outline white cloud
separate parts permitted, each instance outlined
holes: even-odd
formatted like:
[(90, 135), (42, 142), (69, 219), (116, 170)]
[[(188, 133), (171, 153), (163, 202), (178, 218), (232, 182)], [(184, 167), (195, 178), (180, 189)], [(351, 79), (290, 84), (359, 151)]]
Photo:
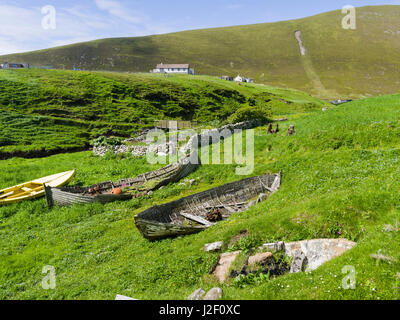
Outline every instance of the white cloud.
[(106, 11), (111, 15), (119, 18), (128, 22), (135, 23), (135, 24), (142, 23), (146, 20), (149, 19), (143, 14), (138, 12), (134, 12), (131, 10), (127, 10), (122, 4), (117, 1), (111, 0), (95, 0), (95, 2), (98, 8), (102, 10)]
[(112, 0), (94, 0), (94, 6), (90, 6), (86, 3), (81, 5), (72, 5), (69, 7), (56, 7), (56, 16), (57, 28), (54, 30), (44, 30), (42, 27), (42, 18), (41, 7), (21, 7), (14, 5), (0, 5), (0, 55), (23, 52), (70, 44), (80, 42), (104, 38), (119, 37), (131, 37), (162, 33), (173, 31), (169, 28), (152, 22), (150, 18), (138, 11), (130, 10), (121, 5), (119, 2)]

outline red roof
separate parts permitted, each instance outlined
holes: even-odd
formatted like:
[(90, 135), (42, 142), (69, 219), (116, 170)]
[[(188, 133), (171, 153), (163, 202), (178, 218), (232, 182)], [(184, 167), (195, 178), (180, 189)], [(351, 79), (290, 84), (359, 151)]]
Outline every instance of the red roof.
[(157, 67), (157, 69), (165, 69), (174, 68), (174, 69), (178, 68), (189, 69), (189, 64), (158, 64)]

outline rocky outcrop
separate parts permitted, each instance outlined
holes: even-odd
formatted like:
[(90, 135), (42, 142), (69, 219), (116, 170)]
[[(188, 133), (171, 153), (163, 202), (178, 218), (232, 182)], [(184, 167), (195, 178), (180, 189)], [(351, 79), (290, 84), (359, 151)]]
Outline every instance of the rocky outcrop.
[(270, 261), (272, 258), (273, 260), (273, 254), (270, 252), (265, 252), (261, 253), (258, 253), (253, 256), (249, 257), (248, 261), (248, 265), (250, 266), (257, 265), (264, 265)]
[(307, 258), (303, 251), (297, 251), (294, 255), (292, 264), (291, 265), (290, 269), (290, 273), (294, 273), (303, 272), (305, 269), (307, 265)]
[(221, 299), (222, 297), (222, 289), (217, 287), (210, 290), (205, 296), (203, 300), (216, 301)]
[(335, 258), (343, 254), (348, 250), (352, 248), (357, 244), (353, 242), (345, 239), (317, 239), (313, 240), (308, 240), (296, 242), (288, 243), (285, 244), (285, 252), (287, 256), (294, 258), (299, 255), (297, 254), (302, 251), (307, 259), (307, 266), (305, 271), (311, 271), (316, 269), (326, 262)]
[(384, 261), (389, 263), (389, 264), (395, 260), (393, 257), (386, 256), (381, 254), (371, 254), (370, 257), (375, 260), (380, 261)]
[(187, 299), (188, 300), (196, 301), (197, 300), (202, 300), (204, 296), (207, 293), (203, 290), (205, 289), (199, 288), (201, 289), (198, 289), (191, 294)]
[(232, 264), (234, 262), (241, 252), (242, 251), (236, 251), (234, 252), (230, 252), (222, 254), (219, 259), (218, 263), (215, 269), (214, 274), (222, 284), (228, 277), (229, 275), (229, 271)]
[(282, 242), (278, 242), (265, 244), (259, 249), (264, 250), (266, 250), (273, 253), (276, 252), (283, 251), (285, 248), (285, 243), (281, 241)]
[(206, 244), (204, 248), (204, 251), (207, 252), (213, 252), (218, 251), (222, 248), (223, 244), (223, 242), (221, 241), (219, 242), (215, 242), (210, 244)]
[(125, 296), (121, 295), (117, 295), (115, 299), (116, 300), (138, 300), (136, 299)]

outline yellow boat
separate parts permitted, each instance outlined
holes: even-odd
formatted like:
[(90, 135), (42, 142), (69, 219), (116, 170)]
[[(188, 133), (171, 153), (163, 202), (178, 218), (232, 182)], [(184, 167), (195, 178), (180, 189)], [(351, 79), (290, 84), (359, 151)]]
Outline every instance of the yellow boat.
[(0, 205), (4, 205), (19, 202), (24, 200), (33, 199), (40, 197), (45, 195), (44, 185), (51, 187), (61, 187), (67, 184), (73, 177), (75, 173), (75, 170), (72, 170), (42, 178), (11, 187), (6, 189), (0, 190)]

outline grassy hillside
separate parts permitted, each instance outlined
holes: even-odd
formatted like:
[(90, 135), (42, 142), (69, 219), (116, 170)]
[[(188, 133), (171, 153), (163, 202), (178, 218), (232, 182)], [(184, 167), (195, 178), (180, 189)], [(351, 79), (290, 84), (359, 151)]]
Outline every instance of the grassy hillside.
[[(398, 33), (400, 29), (400, 6), (375, 6), (357, 8), (357, 30), (343, 30), (341, 22), (344, 16), (339, 10), (303, 19), (282, 22), (190, 31), (148, 37), (107, 39), (21, 54), (2, 56), (0, 60), (29, 62), (34, 65), (51, 66), (70, 69), (75, 67), (87, 70), (97, 70), (147, 72), (158, 63), (189, 63), (195, 68), (197, 73), (220, 76), (226, 74), (232, 75), (243, 74), (255, 78), (257, 82), (282, 87), (297, 88), (322, 98), (358, 97), (394, 93), (399, 90), (400, 78), (398, 71), (400, 64), (400, 39)], [(294, 34), (298, 30), (302, 31), (302, 38), (306, 51), (306, 56), (301, 56), (299, 46)]]
[[(250, 235), (233, 248), (243, 249), (273, 241), (291, 241), (326, 237), (333, 238), (343, 237), (358, 242), (357, 247), (313, 272), (288, 275), (273, 279), (257, 278), (223, 285), (224, 299), (399, 299), (400, 231), (383, 232), (384, 225), (390, 224), (398, 228), (400, 186), (397, 182), (400, 171), (400, 94), (362, 100), (323, 111), (290, 115), (290, 122), (284, 123), (279, 135), (267, 135), (265, 127), (255, 130), (256, 167), (253, 175), (282, 171), (284, 180), (281, 189), (268, 200), (199, 234), (151, 243), (142, 237), (134, 225), (133, 216), (148, 207), (242, 178), (232, 175), (235, 165), (205, 165), (187, 178), (197, 180), (193, 186), (176, 184), (170, 185), (145, 198), (102, 206), (97, 204), (47, 210), (45, 198), (0, 208), (0, 299), (114, 299), (117, 293), (141, 299), (184, 299), (200, 286), (207, 290), (220, 284), (207, 274), (218, 255), (205, 253), (202, 249), (205, 243), (224, 240), (226, 250), (230, 239), (246, 228)], [(136, 175), (152, 168), (144, 159), (95, 158), (89, 151), (30, 160), (16, 158), (0, 162), (0, 188), (49, 174), (74, 168), (78, 170), (74, 183), (85, 184)], [(42, 290), (42, 267), (50, 264), (56, 268), (57, 280), (56, 290)], [(342, 290), (342, 268), (348, 265), (354, 266), (357, 273), (355, 290)], [(369, 255), (378, 253), (392, 257), (392, 263), (372, 260)], [(295, 125), (297, 133), (293, 136), (287, 136), (286, 131), (290, 124)]]
[(212, 122), (223, 123), (238, 109), (245, 106), (261, 106), (271, 111), (273, 116), (295, 112), (306, 112), (320, 108), (326, 104), (298, 90), (279, 89), (260, 85), (239, 85), (212, 77), (172, 76), (167, 77), (147, 74), (129, 74), (98, 72), (83, 72), (52, 70), (0, 70), (0, 157), (52, 154), (61, 151), (77, 150), (87, 147), (90, 141), (100, 135), (115, 135), (129, 137), (143, 127), (153, 126), (156, 119), (171, 119), (194, 120), (204, 126)]

